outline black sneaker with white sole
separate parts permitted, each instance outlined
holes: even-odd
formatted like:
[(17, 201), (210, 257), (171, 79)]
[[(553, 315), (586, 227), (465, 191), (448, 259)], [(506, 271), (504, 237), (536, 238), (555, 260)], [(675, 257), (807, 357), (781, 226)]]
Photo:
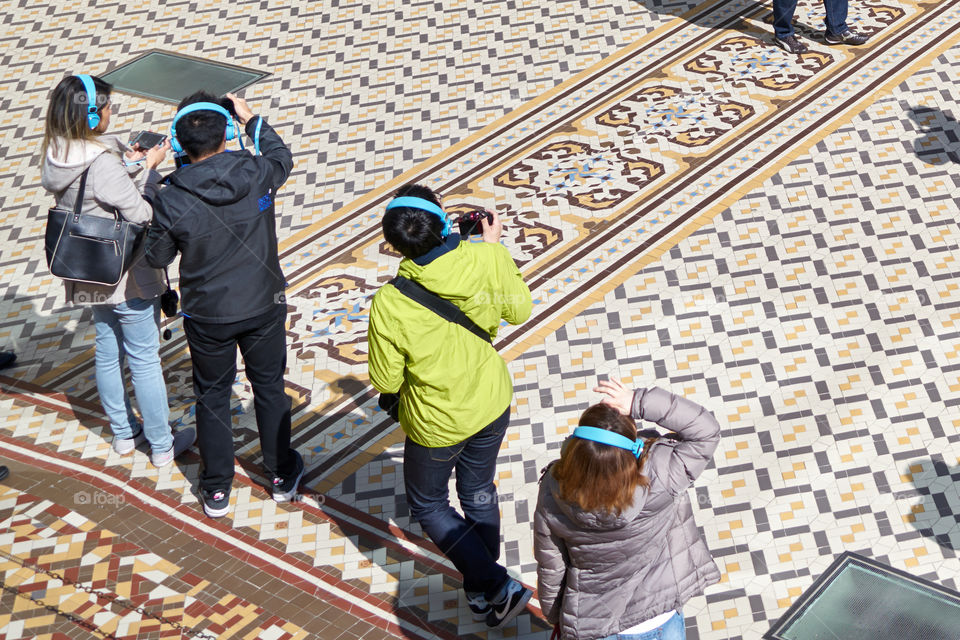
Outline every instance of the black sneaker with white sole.
[(808, 51), (808, 47), (794, 35), (791, 35), (784, 38), (775, 37), (775, 42), (776, 44), (790, 53), (800, 55)]
[(203, 506), (205, 514), (209, 517), (214, 518), (222, 517), (228, 513), (229, 507), (230, 489), (225, 490), (216, 490), (212, 491), (202, 490)]
[(295, 458), (295, 473), (288, 478), (276, 477), (272, 479), (272, 496), (274, 501), (279, 502), (287, 502), (293, 499), (296, 494), (299, 483), (304, 473), (305, 469), (304, 463), (301, 455), (296, 450), (291, 450)]
[(491, 609), (487, 616), (486, 621), (487, 626), (491, 628), (499, 628), (505, 625), (518, 615), (524, 608), (534, 593), (516, 580), (511, 579), (505, 590), (505, 594), (500, 601), (491, 603)]
[(829, 32), (825, 32), (824, 36), (825, 42), (832, 45), (837, 44), (845, 44), (854, 46), (858, 46), (866, 43), (870, 37), (867, 35), (848, 29), (839, 34), (833, 34)]

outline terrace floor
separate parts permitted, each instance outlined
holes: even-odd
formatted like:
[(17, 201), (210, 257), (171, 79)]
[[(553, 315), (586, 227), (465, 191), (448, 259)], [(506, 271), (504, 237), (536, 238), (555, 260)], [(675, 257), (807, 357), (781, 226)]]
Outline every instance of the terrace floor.
[[(598, 375), (669, 388), (712, 408), (724, 428), (714, 462), (692, 488), (697, 518), (724, 578), (685, 606), (689, 639), (758, 638), (842, 551), (856, 551), (956, 589), (960, 569), (960, 232), (956, 220), (960, 170), (960, 0), (866, 0), (850, 3), (850, 23), (873, 36), (862, 48), (826, 46), (820, 37), (822, 2), (800, 0), (796, 21), (811, 50), (799, 58), (773, 46), (769, 3), (746, 0), (689, 1), (613, 0), (398, 2), (170, 2), (161, 6), (77, 1), (5, 3), (0, 9), (0, 131), (4, 160), (0, 175), (0, 348), (18, 353), (17, 367), (0, 372), (0, 460), (12, 473), (0, 487), (0, 629), (14, 638), (453, 638), (549, 638), (535, 602), (503, 632), (472, 622), (454, 570), (410, 519), (402, 489), (402, 433), (378, 409), (366, 376), (366, 310), (371, 294), (395, 272), (398, 260), (383, 243), (377, 222), (392, 191), (409, 180), (427, 183), (454, 205), (496, 207), (506, 219), (505, 241), (525, 275), (537, 303), (527, 324), (503, 329), (496, 344), (515, 378), (513, 420), (499, 463), (504, 560), (517, 577), (536, 586), (530, 525), (539, 475), (588, 404)], [(42, 247), (47, 196), (40, 186), (38, 153), (48, 92), (66, 73), (102, 73), (153, 47), (269, 71), (270, 77), (242, 92), (294, 149), (296, 167), (278, 201), (282, 262), (289, 282), (288, 389), (294, 403), (294, 442), (309, 466), (301, 501), (277, 506), (263, 488), (249, 386), (241, 373), (235, 384), (235, 442), (239, 465), (229, 518), (205, 518), (195, 494), (199, 457), (193, 452), (156, 471), (144, 449), (124, 458), (113, 453), (94, 382), (91, 314), (66, 305), (60, 284), (47, 272)], [(189, 356), (179, 319), (161, 350), (175, 424), (193, 424)], [(167, 130), (175, 107), (119, 94), (113, 131)]]

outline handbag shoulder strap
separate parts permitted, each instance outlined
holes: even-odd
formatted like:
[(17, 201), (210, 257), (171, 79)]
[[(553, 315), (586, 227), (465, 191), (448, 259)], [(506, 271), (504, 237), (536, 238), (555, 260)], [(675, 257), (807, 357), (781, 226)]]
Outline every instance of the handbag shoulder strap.
[(450, 322), (458, 324), (489, 344), (492, 343), (490, 335), (470, 319), (461, 309), (451, 302), (430, 291), (417, 282), (398, 275), (389, 282), (403, 294)]
[(81, 213), (83, 201), (83, 197), (85, 190), (87, 176), (89, 169), (89, 165), (82, 173), (80, 177), (80, 181), (77, 195), (75, 201), (73, 210), (75, 215), (80, 215)]

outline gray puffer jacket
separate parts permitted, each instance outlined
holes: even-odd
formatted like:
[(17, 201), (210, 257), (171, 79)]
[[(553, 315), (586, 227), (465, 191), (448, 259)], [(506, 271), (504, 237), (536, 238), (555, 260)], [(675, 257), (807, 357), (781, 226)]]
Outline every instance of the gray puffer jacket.
[[(72, 210), (78, 194), (80, 175), (89, 167), (81, 213), (113, 218), (112, 208), (117, 209), (123, 218), (132, 222), (144, 224), (149, 223), (153, 214), (151, 206), (143, 196), (154, 197), (159, 187), (160, 175), (155, 171), (145, 171), (136, 182), (132, 177), (143, 168), (137, 164), (126, 168), (121, 159), (123, 152), (130, 149), (114, 136), (102, 135), (94, 142), (72, 141), (64, 154), (64, 144), (51, 144), (41, 169), (41, 185), (53, 195), (59, 208)], [(99, 304), (117, 304), (134, 298), (151, 299), (164, 292), (163, 270), (154, 269), (145, 262), (142, 244), (134, 256), (133, 265), (115, 286), (108, 286), (64, 281), (66, 302), (84, 306)]]
[(718, 444), (720, 427), (713, 415), (698, 404), (659, 388), (635, 390), (631, 417), (651, 421), (676, 433), (679, 439), (660, 438), (650, 446), (643, 471), (651, 486), (637, 489), (631, 506), (618, 515), (607, 512), (587, 512), (558, 498), (558, 484), (548, 469), (542, 478), (534, 522), (534, 546), (538, 569), (538, 589), (542, 612), (553, 625), (560, 622), (562, 639), (591, 640), (611, 635), (666, 612), (677, 609), (720, 579), (720, 574), (696, 526), (687, 489), (708, 464)]

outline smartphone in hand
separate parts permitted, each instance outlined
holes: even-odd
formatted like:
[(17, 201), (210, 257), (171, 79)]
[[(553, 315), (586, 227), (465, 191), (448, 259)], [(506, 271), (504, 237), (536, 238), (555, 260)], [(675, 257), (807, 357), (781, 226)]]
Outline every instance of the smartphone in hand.
[(139, 146), (140, 149), (145, 151), (161, 144), (165, 141), (167, 135), (146, 131), (142, 131), (130, 142), (130, 146)]

